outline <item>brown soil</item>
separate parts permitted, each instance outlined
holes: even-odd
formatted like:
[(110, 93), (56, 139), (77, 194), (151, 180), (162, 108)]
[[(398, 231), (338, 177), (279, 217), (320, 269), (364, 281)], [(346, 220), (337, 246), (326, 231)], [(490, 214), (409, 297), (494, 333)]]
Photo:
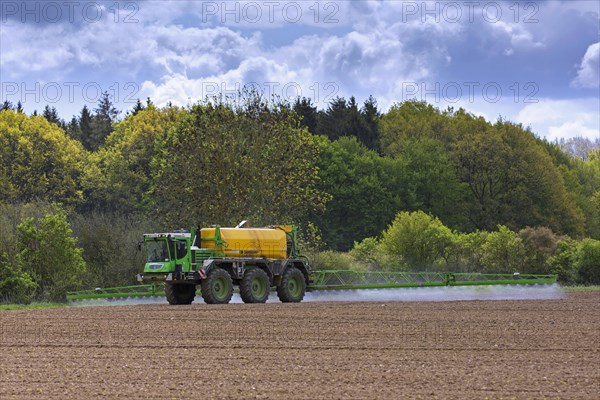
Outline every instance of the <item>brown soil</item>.
[(297, 399), (399, 399), (403, 398), (442, 399), (524, 399), (528, 398), (593, 399), (600, 393), (600, 292), (566, 294), (562, 300), (363, 303), (316, 303), (207, 306), (203, 304), (187, 306), (150, 305), (94, 307), (22, 311), (0, 311), (0, 399), (96, 398), (101, 397), (129, 399), (240, 398)]

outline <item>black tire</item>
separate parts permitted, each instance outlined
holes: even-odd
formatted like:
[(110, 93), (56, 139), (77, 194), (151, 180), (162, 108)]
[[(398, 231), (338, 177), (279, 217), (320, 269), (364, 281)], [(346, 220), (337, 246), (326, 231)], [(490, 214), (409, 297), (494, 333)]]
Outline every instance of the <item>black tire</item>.
[(268, 299), (271, 286), (269, 277), (265, 271), (259, 268), (253, 268), (246, 271), (240, 285), (240, 296), (245, 303), (265, 303)]
[(228, 272), (220, 268), (216, 268), (209, 272), (207, 278), (202, 281), (201, 286), (201, 290), (204, 301), (208, 304), (227, 304), (231, 300), (233, 293), (233, 282)]
[(167, 300), (170, 305), (177, 305), (190, 304), (193, 302), (196, 292), (196, 285), (190, 284), (175, 284), (168, 282), (165, 285), (165, 292)]
[(305, 294), (306, 288), (306, 282), (303, 274), (297, 267), (289, 267), (283, 274), (280, 285), (277, 288), (277, 293), (281, 302), (301, 302)]

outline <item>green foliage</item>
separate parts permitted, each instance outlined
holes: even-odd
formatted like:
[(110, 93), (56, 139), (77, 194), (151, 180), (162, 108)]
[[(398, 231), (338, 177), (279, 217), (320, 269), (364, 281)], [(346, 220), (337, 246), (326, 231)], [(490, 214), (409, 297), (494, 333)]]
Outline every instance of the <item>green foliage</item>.
[(448, 224), (454, 227), (464, 228), (468, 226), (468, 220), (465, 216), (466, 212), (464, 205), (467, 192), (467, 186), (459, 181), (456, 170), (443, 143), (436, 139), (426, 138), (420, 139), (407, 139), (404, 147), (397, 157), (404, 160), (405, 170), (405, 192), (404, 197), (407, 210), (421, 210), (431, 214), (439, 216)]
[(293, 109), (298, 116), (300, 120), (301, 126), (306, 127), (311, 134), (316, 134), (317, 126), (317, 120), (318, 116), (317, 107), (313, 105), (311, 99), (303, 97), (304, 98), (298, 98), (294, 104)]
[(32, 218), (26, 218), (17, 226), (18, 236), (18, 246), (17, 265), (25, 272), (29, 273), (39, 286), (39, 297), (46, 300), (59, 301), (64, 301), (67, 290), (74, 289), (80, 286), (81, 278), (85, 271), (85, 262), (82, 257), (82, 249), (77, 246), (76, 239), (71, 236), (72, 232), (68, 222), (66, 212), (58, 207), (55, 207), (54, 211), (36, 220)]
[[(443, 220), (462, 230), (493, 230), (499, 223), (514, 229), (520, 229), (526, 226), (547, 226), (556, 232), (580, 236), (584, 233), (584, 212), (568, 191), (560, 171), (549, 154), (546, 146), (520, 125), (500, 120), (496, 124), (492, 124), (461, 109), (455, 112), (452, 108), (443, 112), (423, 102), (409, 101), (394, 105), (382, 118), (380, 126), (381, 135), (380, 140), (382, 152), (389, 156), (402, 156), (413, 149), (415, 141), (420, 144), (425, 139), (439, 141), (448, 151), (449, 162), (444, 164), (457, 175), (457, 183), (447, 179), (445, 186), (439, 186), (441, 192), (455, 193), (459, 200), (449, 200), (450, 204), (460, 204), (462, 209), (449, 209), (445, 207), (432, 207), (426, 211), (434, 212)], [(419, 169), (430, 160), (434, 166), (436, 160), (429, 155), (418, 158)], [(409, 166), (408, 172), (414, 171), (414, 167)], [(439, 181), (431, 186), (438, 187)]]
[(152, 198), (152, 208), (170, 225), (185, 225), (192, 221), (201, 221), (205, 224), (219, 223), (223, 225), (234, 224), (243, 219), (250, 219), (255, 225), (272, 224), (298, 220), (310, 212), (322, 212), (328, 196), (316, 188), (319, 177), (315, 163), (318, 158), (318, 147), (312, 135), (305, 129), (298, 127), (297, 117), (289, 107), (283, 104), (267, 104), (258, 97), (250, 95), (238, 108), (222, 103), (208, 103), (195, 105), (178, 120), (176, 126), (170, 130), (151, 164), (153, 177)]
[(41, 116), (29, 117), (22, 113), (5, 110), (0, 112), (0, 202), (27, 202), (40, 200), (51, 201), (60, 201), (66, 204), (78, 204), (84, 199), (79, 185), (79, 176), (86, 158), (86, 154), (79, 143), (67, 137), (65, 133), (55, 124), (49, 122)]
[(415, 212), (400, 212), (387, 230), (383, 232), (383, 237), (381, 241), (381, 248), (386, 254), (395, 259), (397, 263), (394, 269), (400, 270), (423, 271), (436, 270), (446, 265), (448, 257), (453, 245), (453, 232), (438, 219), (421, 211)]
[(44, 202), (34, 202), (36, 203), (13, 204), (0, 204), (0, 254), (6, 253), (9, 260), (15, 259), (18, 252), (18, 242), (17, 227), (23, 219), (28, 217), (35, 218), (41, 218), (47, 213), (53, 210), (52, 205)]
[(312, 260), (313, 268), (317, 270), (342, 270), (365, 271), (367, 268), (366, 264), (359, 262), (348, 253), (327, 250), (325, 251), (319, 252), (313, 255)]
[(575, 262), (575, 265), (578, 271), (580, 283), (596, 285), (600, 284), (600, 241), (588, 238), (581, 241), (577, 248), (577, 254)]
[(365, 263), (369, 265), (371, 270), (376, 270), (380, 269), (381, 255), (380, 244), (377, 238), (372, 237), (368, 237), (359, 242), (354, 242), (354, 248), (350, 251), (350, 255), (356, 260)]
[[(6, 102), (0, 106), (0, 242), (2, 290), (26, 293), (17, 301), (28, 302), (29, 280), (38, 284), (37, 295), (60, 298), (66, 287), (128, 285), (144, 261), (134, 248), (142, 233), (161, 227), (186, 227), (196, 223), (229, 225), (249, 218), (254, 225), (300, 222), (303, 247), (312, 251), (352, 249), (350, 255), (333, 252), (316, 254), (324, 268), (398, 269), (542, 273), (557, 273), (562, 283), (590, 283), (598, 281), (597, 242), (583, 236), (600, 240), (600, 151), (581, 139), (556, 144), (538, 138), (520, 125), (501, 120), (494, 124), (463, 110), (440, 110), (424, 102), (408, 101), (393, 105), (383, 116), (371, 96), (360, 109), (356, 99), (335, 98), (326, 111), (318, 111), (309, 99), (299, 99), (295, 104), (267, 103), (254, 93), (245, 94), (237, 105), (219, 101), (205, 102), (186, 109), (169, 106), (158, 110), (149, 99), (144, 106), (140, 101), (121, 123), (109, 95), (105, 93), (93, 113), (86, 107), (66, 125), (54, 107), (46, 106), (41, 116), (23, 114), (22, 105)], [(57, 201), (78, 212), (71, 217), (79, 245), (66, 239), (71, 235), (59, 212), (48, 205)], [(83, 272), (79, 253), (88, 264), (87, 273)], [(375, 238), (393, 221), (380, 240)], [(44, 223), (54, 234), (45, 233)]]
[(85, 166), (82, 178), (82, 185), (85, 191), (88, 202), (86, 209), (97, 209), (127, 213), (147, 210), (148, 206), (153, 173), (151, 163), (167, 135), (168, 130), (172, 128), (182, 111), (175, 107), (156, 109), (153, 105), (149, 106), (115, 125), (114, 131), (106, 140), (106, 144), (96, 152), (91, 154), (89, 163)]
[(411, 139), (418, 139), (429, 138), (441, 140), (444, 136), (444, 127), (445, 119), (438, 109), (424, 102), (412, 101), (407, 101), (401, 103), (392, 105), (387, 113), (381, 118), (380, 127), (380, 145), (382, 153), (389, 156), (398, 156), (407, 146), (407, 141)]
[(569, 238), (565, 238), (559, 241), (554, 255), (547, 259), (546, 263), (549, 273), (558, 275), (558, 281), (563, 284), (575, 284), (578, 280), (576, 260), (577, 256), (577, 250), (578, 242)]
[(138, 251), (138, 244), (142, 239), (143, 234), (156, 231), (159, 227), (153, 226), (148, 222), (139, 222), (138, 218), (145, 220), (141, 216), (137, 218), (113, 213), (90, 212), (84, 215), (80, 214), (73, 215), (71, 224), (75, 235), (78, 239), (78, 246), (83, 249), (83, 257), (87, 266), (86, 272), (82, 277), (83, 286), (87, 288), (119, 286), (131, 285), (135, 284), (135, 275), (139, 273), (146, 260), (143, 252)]
[(536, 274), (545, 274), (550, 273), (548, 266), (547, 260), (555, 254), (560, 239), (549, 228), (543, 227), (527, 227), (519, 232), (518, 236), (522, 239), (526, 255), (523, 261), (523, 267), (520, 272)]
[(523, 262), (525, 255), (525, 249), (522, 239), (514, 232), (505, 226), (499, 226), (498, 231), (492, 232), (488, 234), (485, 241), (482, 245), (481, 250), (483, 255), (481, 260), (483, 268), (483, 272), (490, 273), (504, 273), (521, 272), (523, 268)]
[(320, 229), (313, 222), (309, 222), (303, 226), (299, 227), (298, 236), (299, 246), (302, 252), (307, 253), (314, 252), (318, 252), (324, 250), (325, 244), (322, 238)]
[(4, 253), (0, 255), (0, 303), (30, 304), (33, 300), (37, 289), (37, 285), (28, 273), (21, 271), (18, 265), (11, 265), (8, 256)]
[(485, 231), (476, 231), (466, 234), (455, 234), (454, 240), (454, 244), (452, 248), (448, 263), (448, 270), (456, 272), (479, 272), (484, 271), (483, 253), (482, 249), (487, 240), (489, 233)]
[(402, 208), (401, 192), (403, 192), (405, 168), (403, 160), (380, 157), (376, 152), (366, 149), (356, 138), (344, 137), (333, 142), (321, 136), (318, 140), (320, 151), (319, 163), (320, 188), (333, 196), (327, 204), (325, 214), (315, 219), (328, 246), (335, 249), (348, 250), (354, 242), (366, 237), (379, 234), (392, 219), (397, 211)]
[(378, 124), (380, 117), (376, 100), (372, 97), (366, 100), (363, 107), (359, 109), (356, 99), (352, 97), (347, 101), (343, 98), (337, 97), (331, 101), (326, 111), (319, 112), (316, 129), (316, 133), (320, 135), (326, 136), (331, 140), (336, 140), (346, 136), (354, 137), (366, 147), (369, 149), (376, 149), (378, 144)]

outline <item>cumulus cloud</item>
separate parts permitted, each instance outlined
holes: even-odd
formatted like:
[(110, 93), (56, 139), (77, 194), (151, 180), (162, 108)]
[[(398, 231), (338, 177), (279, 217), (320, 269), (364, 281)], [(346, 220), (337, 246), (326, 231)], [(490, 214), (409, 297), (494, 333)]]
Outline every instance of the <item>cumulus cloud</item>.
[[(95, 23), (86, 22), (44, 24), (20, 23), (16, 17), (8, 20), (0, 30), (2, 45), (0, 63), (3, 80), (102, 79), (135, 81), (143, 87), (138, 97), (150, 97), (159, 105), (169, 101), (182, 105), (217, 93), (216, 89), (230, 94), (248, 83), (257, 84), (269, 93), (287, 97), (294, 93), (312, 98), (322, 108), (336, 95), (347, 97), (354, 95), (360, 100), (372, 94), (384, 109), (392, 103), (406, 99), (405, 85), (414, 83), (431, 88), (437, 83), (454, 82), (461, 86), (466, 81), (498, 80), (505, 90), (503, 101), (516, 79), (525, 79), (524, 67), (536, 75), (541, 56), (562, 54), (545, 33), (557, 27), (543, 25), (542, 11), (548, 7), (556, 15), (563, 3), (540, 3), (539, 24), (528, 24), (514, 18), (512, 3), (501, 3), (503, 19), (494, 23), (486, 20), (482, 3), (474, 11), (474, 21), (469, 21), (467, 5), (460, 2), (385, 2), (381, 1), (297, 2), (302, 10), (302, 18), (294, 23), (294, 7), (285, 9), (287, 2), (275, 2), (272, 22), (267, 3), (247, 1), (231, 3), (186, 1), (172, 2), (139, 2), (137, 12), (123, 7), (116, 17), (112, 11), (115, 2), (99, 2), (105, 12), (102, 20)], [(598, 44), (589, 47), (582, 60), (569, 60), (570, 66), (580, 61), (580, 70), (574, 85), (598, 85)], [(501, 113), (508, 118), (518, 112), (507, 113), (516, 103), (506, 105), (468, 102), (465, 107), (495, 117)], [(250, 21), (256, 3), (261, 7), (262, 18), (255, 22)], [(551, 125), (557, 129), (572, 120), (564, 119)], [(535, 117), (535, 110), (526, 108), (529, 117)], [(138, 22), (123, 23), (128, 16)], [(460, 11), (462, 17), (457, 21), (455, 11)], [(590, 127), (585, 119), (581, 127)]]
[(589, 88), (598, 88), (600, 85), (600, 42), (598, 42), (589, 46), (579, 66), (577, 77), (573, 80), (572, 85), (576, 87)]
[(521, 110), (517, 115), (516, 120), (526, 126), (531, 126), (533, 132), (542, 137), (552, 140), (563, 138), (567, 139), (574, 137), (586, 137), (593, 140), (600, 136), (600, 121), (598, 117), (598, 111), (600, 108), (599, 98), (584, 98), (582, 99), (559, 100), (543, 99), (537, 103), (528, 105)]
[(243, 60), (237, 67), (220, 74), (194, 79), (182, 74), (169, 75), (164, 77), (161, 83), (157, 84), (151, 81), (145, 81), (142, 85), (142, 94), (152, 98), (158, 105), (163, 105), (169, 102), (180, 105), (191, 103), (221, 94), (235, 96), (245, 88), (254, 88), (268, 98), (274, 96), (287, 96), (295, 98), (297, 89), (294, 85), (298, 80), (297, 74), (289, 69), (286, 64), (281, 64), (263, 57), (253, 57)]

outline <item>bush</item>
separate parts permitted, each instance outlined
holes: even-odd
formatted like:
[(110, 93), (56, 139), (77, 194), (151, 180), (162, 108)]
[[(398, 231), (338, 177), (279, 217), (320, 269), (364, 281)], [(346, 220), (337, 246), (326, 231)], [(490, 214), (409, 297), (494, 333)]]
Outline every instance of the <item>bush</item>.
[(18, 236), (18, 248), (17, 263), (22, 270), (30, 274), (38, 284), (38, 295), (42, 300), (61, 301), (66, 301), (66, 291), (78, 288), (81, 283), (81, 278), (85, 270), (85, 263), (82, 257), (82, 250), (77, 245), (76, 239), (71, 236), (72, 232), (68, 222), (66, 212), (55, 205), (53, 212), (48, 213), (43, 217), (36, 220), (32, 218), (26, 218), (17, 226)]
[(592, 239), (584, 239), (579, 244), (577, 248), (577, 254), (575, 264), (579, 277), (579, 282), (584, 284), (599, 285), (600, 283), (600, 241)]
[(348, 253), (332, 251), (327, 250), (314, 254), (311, 260), (312, 262), (313, 269), (318, 270), (346, 270), (363, 271), (367, 270), (366, 264), (358, 262)]
[(448, 258), (453, 246), (454, 236), (451, 230), (442, 223), (439, 219), (421, 211), (415, 212), (399, 212), (394, 221), (383, 234), (381, 242), (381, 249), (390, 258), (390, 262), (396, 262), (395, 269), (400, 270), (422, 271), (439, 270), (446, 266)]
[(87, 266), (87, 271), (82, 279), (85, 287), (105, 287), (129, 285), (135, 284), (135, 275), (143, 271), (145, 260), (144, 253), (139, 251), (137, 245), (143, 238), (143, 234), (156, 231), (152, 226), (138, 221), (134, 218), (112, 213), (91, 212), (85, 215), (75, 214), (72, 218), (72, 225), (74, 233), (78, 240), (78, 244), (83, 250), (83, 257)]
[(505, 226), (500, 225), (498, 231), (494, 232), (488, 234), (481, 248), (482, 252), (482, 256), (483, 272), (490, 273), (509, 273), (522, 271), (524, 258), (526, 253), (522, 240), (515, 233)]
[(536, 274), (545, 274), (549, 273), (549, 267), (546, 261), (556, 253), (559, 240), (552, 230), (546, 227), (527, 227), (519, 232), (518, 236), (522, 239), (526, 254), (522, 271), (520, 272)]
[(0, 256), (0, 303), (30, 304), (34, 298), (37, 287), (37, 285), (28, 273), (22, 271), (16, 266), (11, 265), (8, 260), (8, 256), (5, 253)]
[(380, 245), (378, 239), (371, 237), (369, 237), (360, 242), (354, 242), (354, 246), (350, 253), (351, 256), (357, 261), (365, 264), (369, 270), (379, 270), (382, 266), (382, 261)]
[(546, 267), (549, 273), (558, 275), (558, 282), (565, 284), (575, 284), (578, 278), (576, 264), (577, 250), (578, 242), (569, 238), (567, 238), (560, 241), (557, 246), (555, 254), (546, 260)]
[(455, 235), (454, 245), (451, 252), (448, 263), (449, 269), (453, 272), (480, 272), (484, 269), (482, 248), (487, 239), (489, 233), (485, 231), (478, 231), (466, 234), (459, 234)]

